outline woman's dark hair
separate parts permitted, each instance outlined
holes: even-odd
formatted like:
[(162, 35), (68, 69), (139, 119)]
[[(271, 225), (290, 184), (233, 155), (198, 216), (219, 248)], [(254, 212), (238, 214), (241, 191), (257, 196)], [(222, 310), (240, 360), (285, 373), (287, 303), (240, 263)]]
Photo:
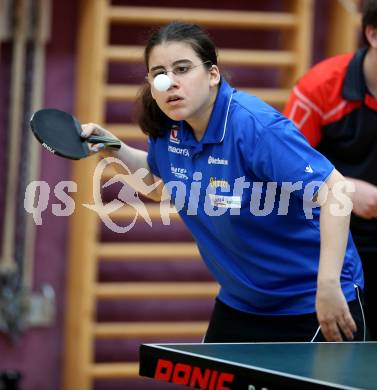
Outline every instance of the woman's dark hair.
[[(144, 60), (146, 68), (149, 69), (149, 59), (152, 48), (165, 42), (184, 42), (190, 44), (192, 48), (202, 61), (209, 68), (213, 65), (217, 65), (217, 49), (207, 33), (200, 26), (193, 24), (178, 22), (173, 22), (162, 27), (151, 35), (144, 51)], [(166, 129), (168, 118), (160, 109), (151, 94), (150, 85), (146, 82), (139, 93), (138, 102), (138, 109), (137, 116), (138, 123), (144, 133), (151, 136), (156, 137), (162, 134)]]
[(371, 46), (366, 36), (365, 31), (367, 26), (372, 26), (377, 29), (377, 0), (364, 0), (364, 3), (362, 15), (362, 24), (363, 38), (364, 42), (367, 46)]

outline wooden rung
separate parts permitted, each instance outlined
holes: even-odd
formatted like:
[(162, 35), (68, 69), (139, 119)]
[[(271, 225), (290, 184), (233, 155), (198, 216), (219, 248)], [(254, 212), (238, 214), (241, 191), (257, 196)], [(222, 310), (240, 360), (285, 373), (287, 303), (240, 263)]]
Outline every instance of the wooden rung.
[[(146, 205), (147, 211), (153, 223), (153, 220), (165, 221), (168, 222), (172, 220), (180, 220), (180, 217), (176, 210), (172, 206), (172, 209), (162, 205), (153, 203)], [(135, 217), (136, 213), (135, 209), (129, 206), (125, 206), (120, 209), (110, 214), (112, 219), (115, 220), (133, 219)], [(139, 219), (143, 220), (141, 216), (139, 214)]]
[(143, 62), (143, 53), (144, 49), (142, 46), (116, 45), (108, 45), (105, 50), (104, 54), (107, 59), (112, 62), (120, 62), (139, 63)]
[(106, 323), (96, 324), (94, 327), (94, 336), (101, 339), (120, 338), (151, 337), (191, 337), (200, 336), (204, 334), (207, 328), (208, 324), (207, 322), (134, 322), (130, 323)]
[[(247, 50), (220, 49), (219, 52), (219, 65), (227, 65), (252, 66), (290, 66), (295, 64), (296, 58), (295, 54), (291, 51)], [(115, 62), (122, 62), (139, 63), (143, 61), (143, 48), (140, 46), (123, 46), (113, 45), (107, 47), (105, 54), (108, 60)]]
[(88, 370), (88, 375), (95, 379), (105, 379), (128, 378), (139, 378), (139, 363), (135, 362), (131, 362), (129, 363), (99, 363), (91, 365)]
[(159, 259), (180, 261), (194, 259), (200, 259), (198, 248), (194, 242), (179, 242), (181, 243), (173, 242), (158, 243), (146, 242), (139, 243), (106, 243), (98, 244), (96, 253), (98, 259), (107, 260), (130, 260), (143, 259), (150, 260)]
[(139, 24), (163, 24), (171, 22), (172, 20), (189, 22), (214, 27), (248, 29), (255, 28), (262, 29), (284, 29), (296, 27), (298, 21), (296, 16), (292, 13), (276, 12), (238, 11), (230, 10), (200, 9), (186, 8), (171, 8), (143, 7), (121, 6), (110, 6), (107, 14), (110, 21), (116, 23)]
[(255, 88), (251, 89), (240, 89), (258, 97), (262, 100), (266, 102), (271, 104), (282, 105), (286, 103), (288, 99), (290, 94), (290, 90), (288, 89), (276, 89), (262, 88), (258, 89)]
[(142, 131), (138, 125), (132, 124), (104, 124), (104, 127), (117, 137), (125, 141), (125, 142), (130, 141), (146, 141), (147, 137)]
[(294, 53), (289, 51), (248, 50), (219, 50), (219, 65), (258, 66), (291, 66), (295, 64), (296, 57)]
[(133, 102), (135, 100), (140, 89), (140, 85), (108, 85), (104, 87), (104, 96), (110, 101), (129, 101)]
[[(290, 89), (268, 88), (253, 88), (249, 89), (243, 88), (238, 89), (257, 96), (261, 99), (271, 104), (284, 104), (288, 99), (290, 93)], [(108, 100), (113, 101), (134, 101), (137, 95), (140, 86), (128, 85), (107, 85), (105, 88), (105, 96)]]
[(132, 299), (155, 298), (172, 298), (176, 299), (185, 298), (203, 298), (214, 297), (218, 291), (218, 286), (216, 283), (204, 282), (197, 283), (193, 282), (129, 282), (125, 283), (107, 283), (97, 284), (94, 291), (98, 299)]

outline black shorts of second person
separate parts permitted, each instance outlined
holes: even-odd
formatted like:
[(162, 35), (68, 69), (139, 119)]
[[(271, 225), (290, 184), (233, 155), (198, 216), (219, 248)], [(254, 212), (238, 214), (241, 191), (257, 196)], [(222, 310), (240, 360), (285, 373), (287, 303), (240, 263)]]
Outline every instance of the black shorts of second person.
[[(204, 343), (226, 343), (249, 342), (321, 342), (326, 341), (321, 332), (317, 332), (319, 326), (317, 318), (315, 313), (311, 314), (282, 316), (259, 316), (239, 311), (229, 307), (217, 299), (215, 305), (206, 335), (204, 339)], [(364, 325), (363, 312), (359, 298), (348, 303), (357, 328), (353, 341), (364, 341)], [(346, 337), (342, 338), (346, 341)]]

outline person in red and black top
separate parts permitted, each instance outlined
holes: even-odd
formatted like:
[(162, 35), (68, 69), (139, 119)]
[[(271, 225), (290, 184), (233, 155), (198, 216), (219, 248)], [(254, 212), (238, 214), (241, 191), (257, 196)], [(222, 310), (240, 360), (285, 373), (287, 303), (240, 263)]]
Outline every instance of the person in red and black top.
[(366, 319), (369, 330), (369, 339), (377, 340), (377, 0), (365, 0), (363, 12), (363, 31), (366, 47), (360, 49), (355, 53), (335, 56), (317, 64), (302, 77), (294, 88), (284, 111), (285, 115), (292, 120), (307, 138), (311, 145), (315, 147), (330, 160), (339, 171), (353, 182), (355, 186), (353, 214), (351, 220), (351, 230), (363, 263), (365, 278), (364, 298)]

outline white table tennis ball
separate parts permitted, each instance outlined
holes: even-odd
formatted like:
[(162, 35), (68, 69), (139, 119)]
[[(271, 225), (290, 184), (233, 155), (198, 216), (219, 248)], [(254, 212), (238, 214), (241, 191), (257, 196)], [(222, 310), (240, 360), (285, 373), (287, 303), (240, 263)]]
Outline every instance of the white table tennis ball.
[(165, 74), (159, 74), (154, 78), (153, 83), (155, 89), (162, 92), (165, 91), (166, 91), (170, 88), (171, 84), (171, 81), (169, 77)]

